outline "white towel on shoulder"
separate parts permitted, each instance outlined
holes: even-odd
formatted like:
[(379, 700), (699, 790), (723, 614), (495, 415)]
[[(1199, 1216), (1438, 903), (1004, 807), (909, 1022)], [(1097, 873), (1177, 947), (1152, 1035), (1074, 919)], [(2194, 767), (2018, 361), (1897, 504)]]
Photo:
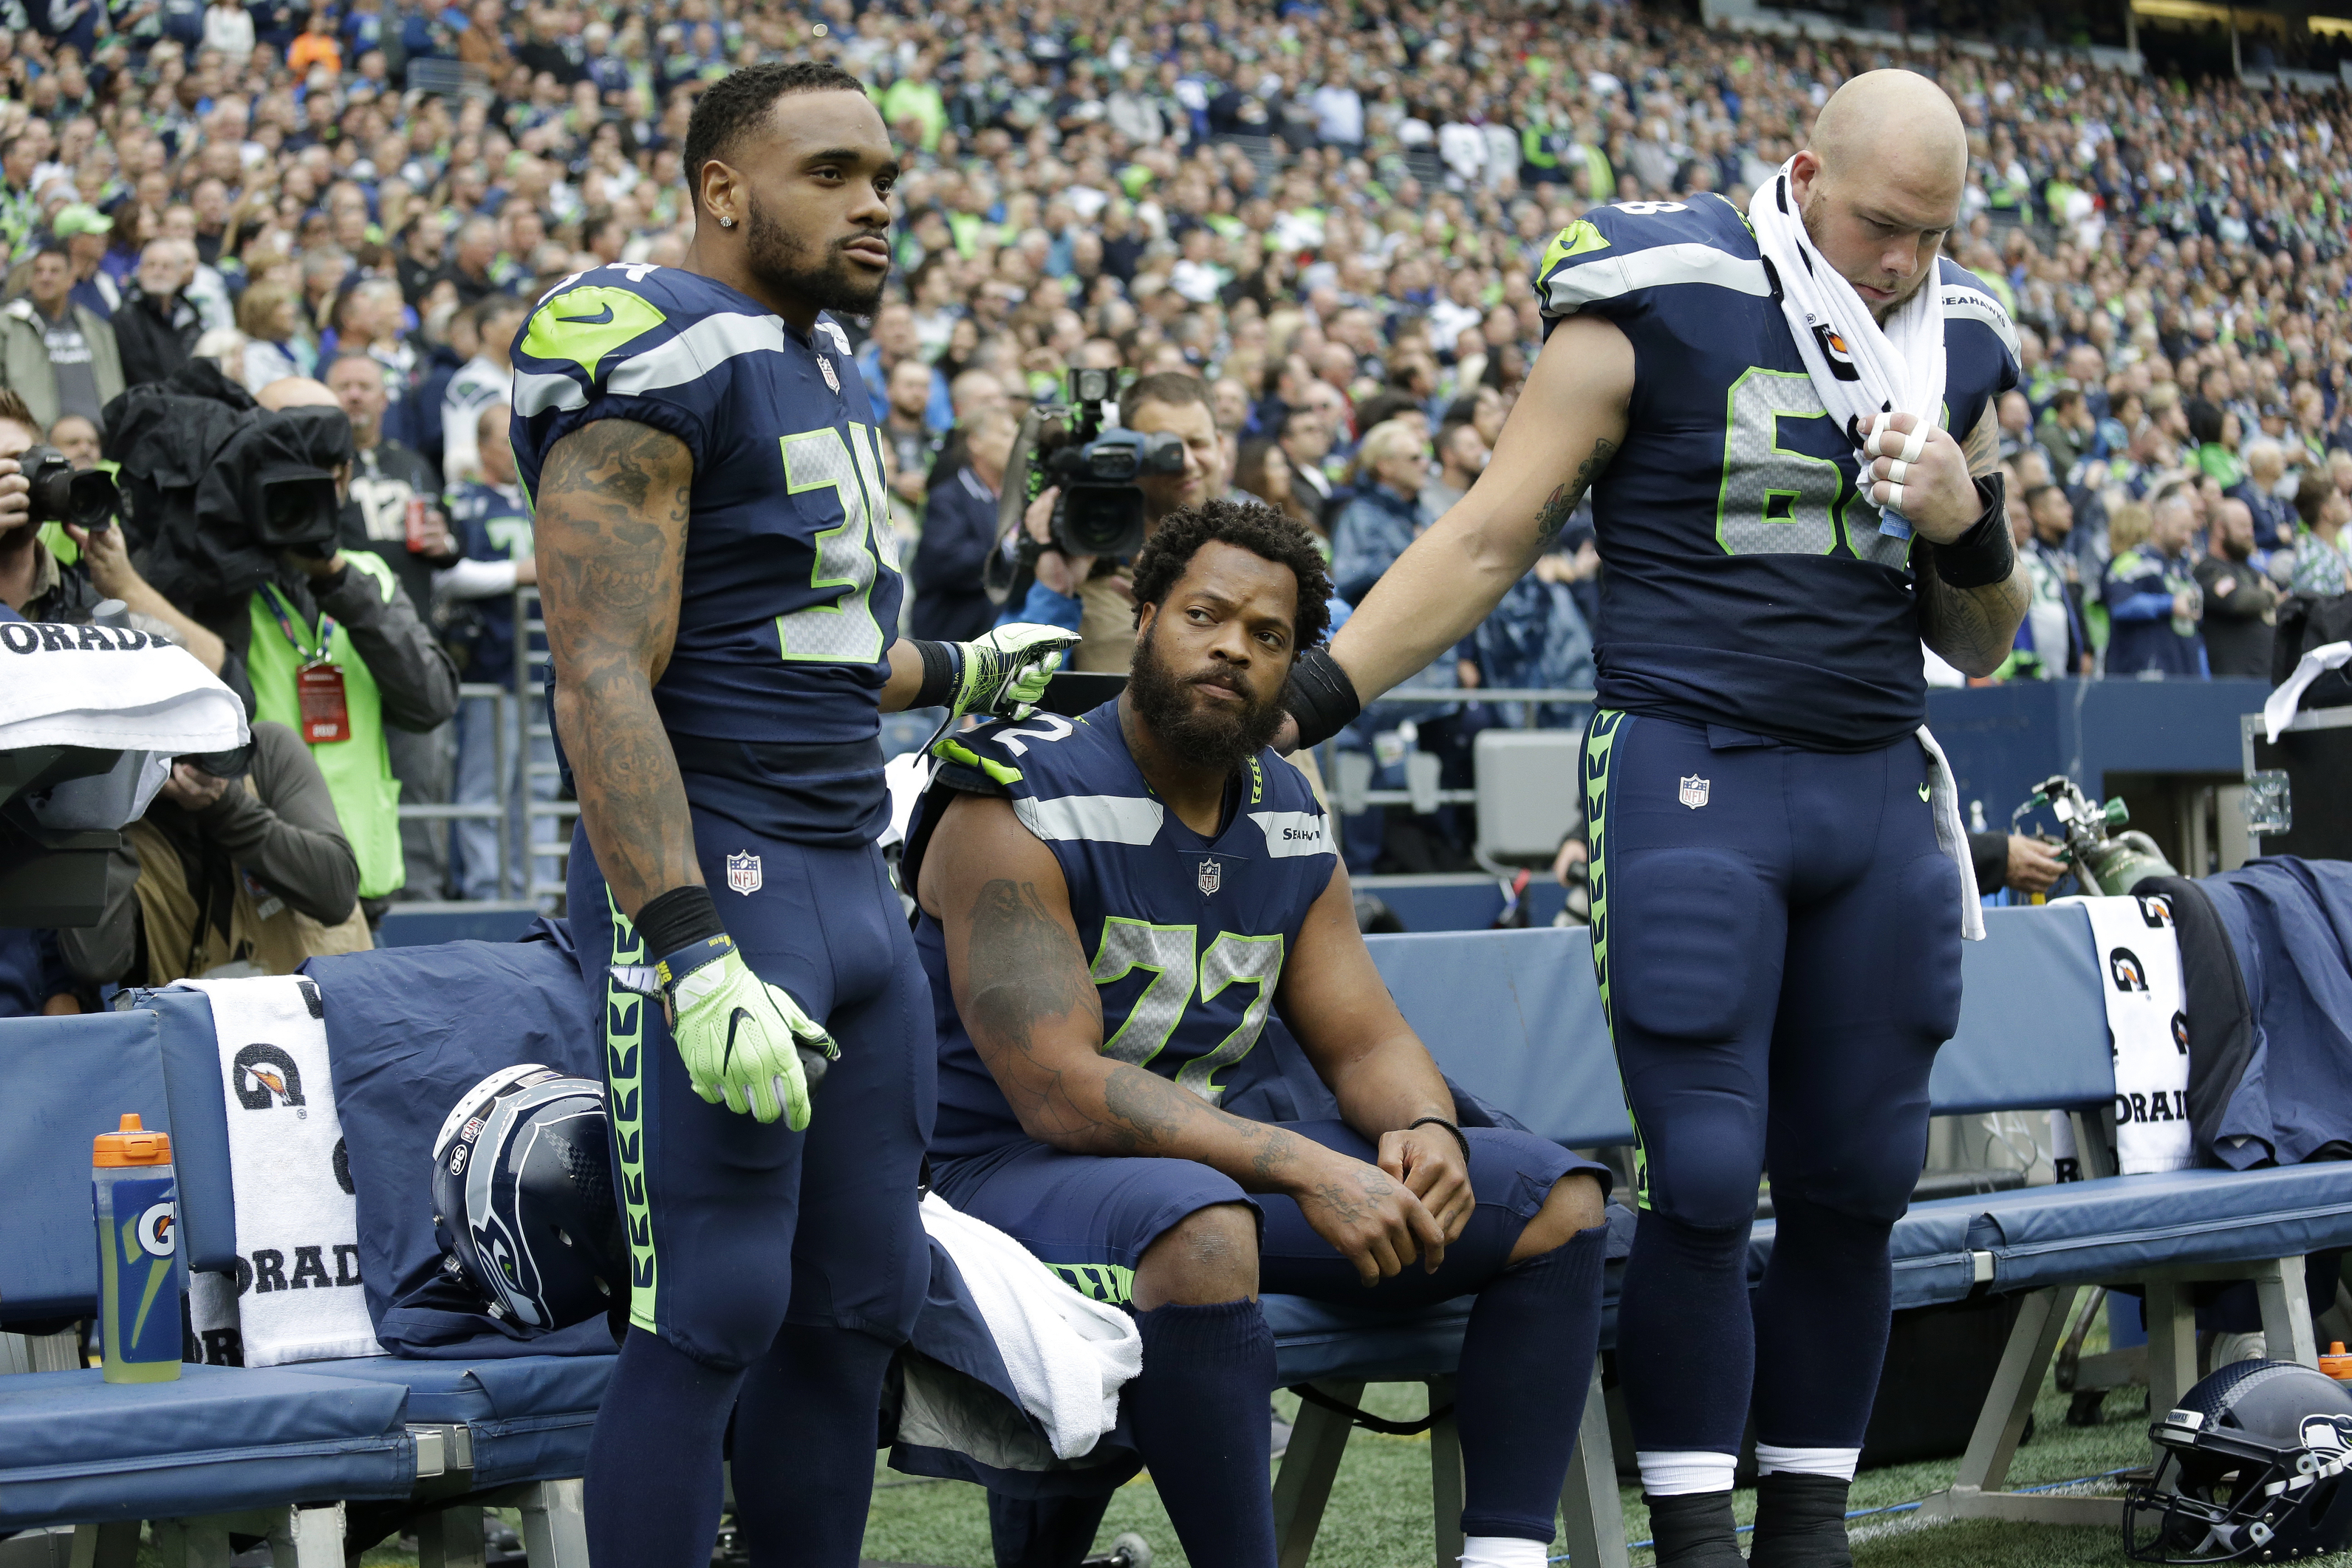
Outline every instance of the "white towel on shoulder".
[(355, 1208), (335, 1103), (320, 992), (304, 977), (271, 977), (225, 980), (182, 980), (179, 987), (205, 992), (213, 1011), (224, 1085), (239, 1266), (235, 1297), (216, 1282), (193, 1292), (192, 1310), (200, 1338), (229, 1328), (240, 1331), (244, 1365), (257, 1367), (314, 1360), (383, 1354), (361, 1287)]
[[(1777, 294), (1816, 392), (1834, 422), (1854, 443), (1857, 463), (1867, 472), (1863, 448), (1880, 413), (1912, 413), (1929, 429), (1942, 423), (1947, 369), (1941, 291), (1931, 276), (1881, 326), (1859, 294), (1819, 252), (1805, 229), (1790, 183), (1791, 160), (1752, 194), (1748, 214), (1761, 254), (1778, 285)], [(1895, 510), (1882, 507), (1881, 533), (1908, 538), (1912, 529)], [(1871, 486), (1863, 481), (1861, 500), (1869, 505)]]
[(947, 1249), (985, 1322), (1025, 1412), (1044, 1427), (1056, 1458), (1085, 1457), (1117, 1423), (1120, 1388), (1141, 1371), (1140, 1330), (1124, 1312), (1078, 1294), (1010, 1236), (956, 1210), (934, 1193), (925, 1195), (920, 1212), (927, 1233)]

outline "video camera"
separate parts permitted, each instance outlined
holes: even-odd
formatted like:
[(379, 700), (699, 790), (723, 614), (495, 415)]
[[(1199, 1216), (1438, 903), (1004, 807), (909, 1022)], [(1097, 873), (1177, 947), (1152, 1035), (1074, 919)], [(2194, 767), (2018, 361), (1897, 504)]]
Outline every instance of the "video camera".
[(1014, 553), (992, 552), (983, 581), (993, 602), (1004, 603), (1015, 580), (1027, 577), (1043, 548), (1021, 526), (1028, 507), (1048, 487), (1059, 487), (1050, 527), (1052, 547), (1069, 556), (1129, 558), (1142, 547), (1146, 524), (1144, 495), (1137, 480), (1147, 475), (1178, 475), (1184, 468), (1184, 445), (1175, 434), (1138, 433), (1117, 424), (1118, 373), (1104, 369), (1074, 369), (1067, 373), (1066, 402), (1030, 410), (1023, 418), (1011, 453), (1000, 501), (999, 537), (1016, 540)]

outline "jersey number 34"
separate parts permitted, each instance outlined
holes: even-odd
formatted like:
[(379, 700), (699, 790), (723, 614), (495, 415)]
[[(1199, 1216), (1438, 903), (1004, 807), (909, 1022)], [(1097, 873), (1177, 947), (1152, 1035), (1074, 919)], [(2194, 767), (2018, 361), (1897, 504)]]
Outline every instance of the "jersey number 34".
[(872, 594), (882, 570), (898, 570), (897, 538), (889, 520), (878, 434), (868, 425), (851, 423), (847, 441), (836, 426), (782, 437), (782, 455), (789, 496), (829, 488), (835, 492), (844, 521), (817, 534), (810, 588), (832, 599), (776, 618), (781, 655), (787, 662), (870, 664), (881, 657), (888, 640), (872, 608)]

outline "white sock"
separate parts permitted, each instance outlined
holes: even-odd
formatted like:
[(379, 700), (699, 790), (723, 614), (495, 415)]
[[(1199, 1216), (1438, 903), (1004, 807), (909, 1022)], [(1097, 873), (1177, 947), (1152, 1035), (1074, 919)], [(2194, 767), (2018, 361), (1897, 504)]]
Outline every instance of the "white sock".
[(1467, 1537), (1465, 1541), (1465, 1552), (1458, 1560), (1463, 1568), (1544, 1568), (1547, 1559), (1547, 1544), (1522, 1538), (1486, 1537)]
[(1756, 1448), (1759, 1471), (1762, 1476), (1780, 1472), (1828, 1477), (1851, 1482), (1854, 1475), (1860, 1452), (1859, 1448), (1807, 1448), (1782, 1447), (1759, 1443)]
[(1710, 1451), (1639, 1451), (1636, 1456), (1643, 1490), (1654, 1497), (1731, 1491), (1737, 1462), (1737, 1455)]

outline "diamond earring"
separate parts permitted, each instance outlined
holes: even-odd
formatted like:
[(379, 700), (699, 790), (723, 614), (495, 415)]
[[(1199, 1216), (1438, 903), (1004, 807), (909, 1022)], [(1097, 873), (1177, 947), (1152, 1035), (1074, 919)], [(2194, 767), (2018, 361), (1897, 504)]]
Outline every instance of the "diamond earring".
[(721, 216), (719, 221), (721, 228), (731, 228), (734, 224), (734, 218), (727, 216)]

